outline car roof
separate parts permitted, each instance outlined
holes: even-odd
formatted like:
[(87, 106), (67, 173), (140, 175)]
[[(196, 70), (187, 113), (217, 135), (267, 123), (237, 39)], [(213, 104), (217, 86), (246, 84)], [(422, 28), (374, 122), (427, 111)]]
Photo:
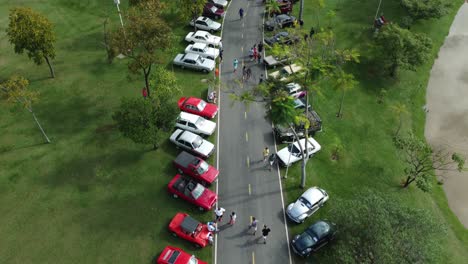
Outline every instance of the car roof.
[(318, 236), (319, 239), (323, 237), (325, 235), (329, 233), (332, 229), (332, 225), (324, 221), (320, 220), (310, 226), (307, 230), (308, 231), (313, 233)]
[(197, 42), (193, 44), (193, 47), (201, 49), (204, 49), (207, 45), (204, 43)]
[(204, 35), (208, 35), (208, 32), (207, 31), (199, 30), (195, 32), (194, 36)]
[(284, 14), (279, 14), (281, 15), (277, 15), (276, 18), (276, 19), (285, 20), (290, 18), (291, 16)]
[(179, 117), (180, 119), (189, 121), (190, 122), (195, 123), (200, 117), (200, 116), (193, 114), (185, 112), (180, 112)]
[(182, 135), (180, 136), (180, 140), (181, 139), (187, 142), (192, 142), (199, 136), (189, 131), (183, 131)]
[[(288, 74), (295, 73), (301, 70), (302, 68), (301, 66), (296, 64), (293, 64), (289, 66), (285, 66), (284, 65), (283, 70), (285, 70)], [(292, 72), (291, 70), (292, 68)]]
[(302, 197), (306, 198), (311, 204), (314, 204), (324, 197), (324, 195), (320, 188), (314, 187), (312, 187), (302, 194)]
[(193, 105), (198, 105), (201, 100), (200, 98), (194, 97), (190, 97), (186, 99), (185, 103)]
[(196, 220), (188, 215), (187, 215), (184, 219), (180, 225), (181, 229), (188, 233), (192, 233), (196, 231), (197, 227), (201, 223)]
[(280, 32), (276, 34), (275, 33), (275, 37), (279, 37), (280, 36), (285, 37), (289, 36), (289, 33), (285, 31), (281, 31), (283, 32)]
[(200, 57), (200, 55), (193, 53), (186, 53), (184, 57), (185, 58), (189, 59), (196, 60)]
[[(309, 142), (313, 147), (314, 150), (316, 148), (321, 149), (321, 147), (317, 141), (311, 137), (308, 138)], [(307, 139), (303, 138), (298, 141), (295, 141), (294, 144), (298, 149), (299, 147), (299, 141), (304, 148), (305, 146), (305, 140)], [(309, 145), (308, 145), (309, 147), (311, 146)]]
[(202, 16), (201, 16), (196, 19), (199, 20), (205, 21), (210, 20), (210, 18)]
[(287, 86), (286, 87), (289, 92), (294, 92), (300, 90), (302, 88), (300, 84), (294, 83), (289, 83), (285, 85)]

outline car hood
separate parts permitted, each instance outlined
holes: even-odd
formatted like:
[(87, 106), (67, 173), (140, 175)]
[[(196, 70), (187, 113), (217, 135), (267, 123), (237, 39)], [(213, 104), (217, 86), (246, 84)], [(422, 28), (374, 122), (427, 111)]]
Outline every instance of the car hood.
[(200, 146), (200, 147), (195, 149), (196, 152), (199, 153), (204, 156), (209, 156), (212, 152), (214, 148), (214, 145), (210, 142), (206, 140), (203, 140), (203, 142)]
[(291, 154), (290, 153), (287, 147), (286, 147), (281, 150), (277, 152), (277, 154), (278, 158), (282, 161), (285, 166), (288, 166), (297, 161), (301, 158)]
[(206, 53), (209, 55), (211, 55), (215, 57), (217, 57), (219, 54), (219, 49), (212, 48), (208, 48)]
[(297, 201), (289, 206), (288, 207), (288, 214), (293, 218), (300, 218), (298, 217), (308, 212), (309, 208), (304, 204), (301, 201), (297, 200)]
[(204, 109), (203, 111), (209, 119), (210, 118), (214, 118), (216, 115), (218, 111), (218, 107), (216, 105), (212, 104), (207, 104)]
[(211, 28), (215, 30), (219, 30), (221, 27), (221, 23), (219, 23), (215, 21), (213, 21), (211, 25)]
[(173, 61), (174, 62), (180, 62), (182, 58), (184, 55), (185, 54), (177, 54)]
[(202, 133), (207, 135), (211, 135), (213, 134), (216, 127), (216, 123), (209, 120), (205, 120), (203, 126), (199, 127), (200, 131), (204, 132)]
[(198, 204), (203, 207), (207, 209), (211, 209), (211, 207), (215, 202), (217, 200), (217, 196), (216, 193), (215, 193), (209, 189), (205, 188), (204, 192), (202, 194), (197, 200)]
[(212, 183), (216, 180), (219, 174), (219, 171), (217, 169), (210, 165), (208, 171), (202, 175), (200, 177), (205, 181), (211, 184)]
[(213, 35), (208, 38), (210, 43), (212, 43), (216, 45), (216, 46), (219, 45), (220, 40), (221, 42), (221, 37), (215, 36)]
[(202, 63), (202, 66), (207, 68), (212, 69), (215, 67), (215, 63), (214, 60), (206, 59), (204, 59)]

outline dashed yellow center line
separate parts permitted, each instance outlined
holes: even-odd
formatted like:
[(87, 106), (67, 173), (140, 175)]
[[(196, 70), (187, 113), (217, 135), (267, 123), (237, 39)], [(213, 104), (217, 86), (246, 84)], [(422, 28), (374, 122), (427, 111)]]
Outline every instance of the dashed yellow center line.
[(247, 162), (247, 166), (249, 169), (250, 165), (250, 159), (247, 155), (246, 162)]
[(248, 192), (250, 196), (251, 194), (251, 184), (248, 184)]
[(255, 254), (256, 253), (252, 252), (252, 264), (255, 264)]
[(248, 142), (249, 141), (248, 132), (246, 132), (245, 135), (246, 142)]
[(247, 119), (247, 112), (244, 112), (244, 118)]

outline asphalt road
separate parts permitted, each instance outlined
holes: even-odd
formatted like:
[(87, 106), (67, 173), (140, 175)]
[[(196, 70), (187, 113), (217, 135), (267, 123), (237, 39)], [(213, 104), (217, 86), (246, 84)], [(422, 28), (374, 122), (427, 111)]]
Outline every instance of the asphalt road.
[[(260, 74), (265, 74), (263, 64), (257, 64), (249, 60), (248, 51), (254, 44), (262, 41), (262, 16), (264, 7), (260, 0), (232, 0), (228, 9), (224, 23), (222, 39), (224, 52), (221, 72), (218, 152), (218, 167), (220, 171), (220, 175), (217, 187), (219, 198), (218, 205), (226, 209), (225, 216), (219, 225), (220, 231), (216, 237), (214, 261), (215, 264), (245, 263), (286, 264), (291, 262), (283, 208), (280, 177), (278, 171), (274, 169), (271, 172), (263, 162), (262, 151), (267, 145), (270, 149), (271, 154), (275, 148), (271, 125), (265, 118), (266, 112), (264, 104), (254, 103), (247, 108), (241, 102), (233, 102), (228, 95), (233, 92), (239, 93), (244, 89), (249, 89), (258, 84)], [(254, 237), (248, 229), (251, 217), (256, 217), (259, 221), (258, 231)], [(242, 83), (242, 68), (244, 64), (252, 69), (252, 78), (248, 81)], [(271, 230), (267, 240), (267, 244), (263, 244), (260, 231), (265, 223)], [(232, 226), (228, 225), (229, 215), (234, 210), (237, 215), (237, 222)], [(234, 73), (233, 61), (235, 57), (239, 60), (238, 73)], [(244, 19), (240, 19), (238, 11), (242, 7), (245, 11)]]

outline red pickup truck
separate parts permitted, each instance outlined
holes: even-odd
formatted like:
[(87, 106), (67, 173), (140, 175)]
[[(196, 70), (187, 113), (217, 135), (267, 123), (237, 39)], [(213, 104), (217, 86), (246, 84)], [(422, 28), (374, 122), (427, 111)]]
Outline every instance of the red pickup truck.
[(217, 169), (210, 165), (202, 159), (198, 157), (192, 155), (184, 151), (182, 151), (173, 162), (179, 173), (188, 175), (199, 181), (204, 185), (211, 184), (218, 178), (219, 172)]

